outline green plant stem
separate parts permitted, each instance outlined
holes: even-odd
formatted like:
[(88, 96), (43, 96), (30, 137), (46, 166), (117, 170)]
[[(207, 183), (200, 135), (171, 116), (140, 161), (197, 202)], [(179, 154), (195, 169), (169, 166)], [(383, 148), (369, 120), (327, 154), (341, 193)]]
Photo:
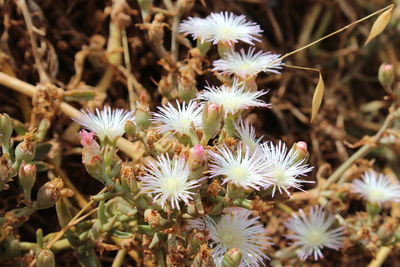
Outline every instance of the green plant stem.
[[(67, 239), (63, 239), (54, 243), (54, 244), (51, 249), (53, 252), (57, 252), (71, 248), (71, 245)], [(29, 242), (21, 242), (19, 243), (21, 250), (26, 251), (37, 249), (38, 247), (37, 243)]]
[[(326, 182), (321, 185), (321, 190), (324, 190), (337, 181), (350, 166), (357, 160), (365, 156), (377, 147), (372, 143), (374, 142), (378, 142), (384, 133), (391, 125), (394, 119), (399, 116), (400, 108), (395, 111), (390, 113), (386, 118), (380, 129), (377, 134), (372, 137), (371, 143), (365, 144), (355, 153), (348, 159), (329, 177)], [(394, 107), (392, 106), (389, 110), (390, 110)]]
[(369, 267), (380, 267), (384, 262), (390, 253), (392, 249), (392, 246), (383, 246), (381, 247), (380, 247), (375, 257), (370, 263), (368, 266)]
[(118, 267), (122, 266), (123, 262), (124, 262), (125, 256), (127, 252), (125, 249), (121, 249), (123, 250), (119, 250), (112, 264), (112, 267)]

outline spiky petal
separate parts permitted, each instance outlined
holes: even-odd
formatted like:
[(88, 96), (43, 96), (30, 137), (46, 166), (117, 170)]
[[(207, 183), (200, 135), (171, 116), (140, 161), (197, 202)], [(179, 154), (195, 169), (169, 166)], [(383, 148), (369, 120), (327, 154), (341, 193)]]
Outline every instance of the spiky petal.
[(175, 108), (169, 101), (166, 105), (158, 108), (158, 112), (153, 113), (152, 121), (157, 124), (156, 128), (158, 132), (164, 133), (169, 131), (178, 132), (182, 134), (190, 135), (193, 125), (196, 130), (201, 128), (202, 122), (202, 106), (195, 102), (191, 100), (187, 105), (184, 101), (181, 105), (177, 100)]
[(95, 133), (99, 138), (102, 143), (106, 138), (110, 141), (114, 142), (121, 136), (125, 133), (125, 124), (128, 120), (132, 121), (134, 120), (134, 116), (132, 111), (128, 111), (121, 109), (112, 109), (108, 106), (102, 110), (96, 109), (94, 114), (91, 110), (82, 111), (80, 115), (72, 119), (87, 129)]
[(189, 224), (189, 228), (203, 230), (208, 233), (208, 237), (210, 241), (210, 245), (213, 250), (212, 255), (216, 266), (221, 266), (224, 255), (230, 249), (234, 248), (240, 250), (243, 255), (243, 257), (239, 266), (242, 267), (256, 267), (265, 265), (265, 261), (269, 259), (264, 251), (266, 246), (270, 245), (270, 239), (266, 235), (266, 230), (260, 222), (260, 217), (251, 217), (251, 212), (242, 208), (237, 208), (230, 210), (226, 210), (219, 220), (216, 220), (207, 215), (202, 219), (192, 220)]
[(376, 203), (380, 205), (386, 202), (394, 201), (395, 202), (400, 202), (400, 184), (392, 184), (388, 178), (383, 174), (372, 171), (368, 171), (363, 174), (362, 179), (357, 179), (353, 181), (351, 187), (353, 192), (360, 194), (363, 198), (372, 203)]
[(159, 201), (163, 208), (168, 201), (173, 209), (180, 209), (179, 202), (182, 201), (188, 205), (194, 194), (193, 189), (199, 186), (202, 179), (200, 179), (189, 181), (189, 175), (190, 171), (187, 163), (184, 158), (174, 159), (170, 159), (168, 156), (162, 155), (157, 158), (157, 162), (149, 162), (146, 168), (147, 174), (138, 178), (142, 181), (141, 192), (153, 195), (153, 201)]
[(251, 152), (249, 147), (245, 146), (242, 150), (242, 146), (238, 145), (234, 154), (228, 147), (219, 148), (217, 152), (209, 151), (211, 164), (210, 165), (210, 173), (212, 177), (223, 176), (223, 183), (229, 182), (246, 189), (251, 188), (259, 191), (260, 187), (265, 188), (269, 187), (271, 184), (269, 177), (270, 166), (260, 151)]
[(254, 76), (261, 72), (270, 72), (274, 73), (279, 74), (282, 67), (282, 63), (279, 59), (280, 55), (278, 54), (273, 54), (269, 52), (266, 53), (262, 51), (255, 52), (255, 48), (251, 47), (246, 53), (242, 48), (239, 53), (232, 50), (226, 53), (224, 57), (213, 62), (213, 71), (218, 71), (222, 74), (234, 75), (244, 79), (248, 77)]
[(239, 15), (239, 16), (229, 12), (220, 12), (218, 13), (211, 13), (208, 18), (209, 18), (212, 31), (211, 30), (212, 35), (207, 39), (215, 44), (222, 43), (227, 43), (231, 45), (240, 41), (247, 43), (252, 45), (254, 41), (260, 41), (259, 38), (261, 35), (262, 31), (259, 25), (254, 22), (248, 21), (244, 15)]
[(293, 245), (299, 247), (297, 254), (300, 259), (304, 261), (309, 256), (313, 255), (315, 261), (323, 257), (322, 250), (325, 247), (337, 250), (342, 246), (342, 241), (344, 238), (344, 227), (331, 228), (336, 218), (331, 214), (325, 212), (322, 207), (316, 206), (310, 209), (310, 212), (307, 216), (301, 208), (299, 211), (300, 216), (293, 214), (291, 218), (284, 224), (292, 234), (287, 235), (288, 238), (294, 240)]
[(258, 98), (268, 92), (262, 91), (251, 92), (245, 91), (245, 86), (239, 84), (238, 80), (235, 80), (232, 86), (228, 86), (222, 85), (218, 87), (208, 86), (199, 94), (198, 98), (218, 105), (223, 107), (226, 113), (234, 114), (240, 110), (245, 109), (252, 107), (269, 107), (271, 106)]
[(277, 189), (281, 195), (283, 190), (290, 196), (289, 188), (301, 189), (302, 183), (312, 183), (315, 181), (310, 181), (302, 180), (301, 177), (304, 176), (314, 168), (307, 166), (309, 165), (305, 163), (305, 159), (299, 159), (298, 154), (293, 148), (288, 151), (287, 147), (283, 142), (279, 141), (278, 145), (274, 145), (272, 142), (268, 142), (261, 145), (262, 150), (266, 160), (267, 160), (271, 167), (268, 178), (272, 181), (273, 187), (272, 195), (273, 197)]

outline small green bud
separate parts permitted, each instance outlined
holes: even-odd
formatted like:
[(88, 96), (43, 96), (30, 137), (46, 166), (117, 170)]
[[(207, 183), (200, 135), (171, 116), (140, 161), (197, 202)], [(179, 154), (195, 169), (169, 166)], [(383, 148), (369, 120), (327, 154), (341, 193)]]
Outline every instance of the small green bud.
[(61, 179), (60, 178), (56, 178), (46, 183), (39, 188), (37, 195), (37, 199), (36, 204), (38, 209), (46, 209), (51, 207), (54, 206), (56, 202), (60, 195), (60, 192), (63, 187), (63, 183)]
[(178, 93), (179, 97), (180, 97), (186, 102), (188, 102), (193, 99), (196, 98), (198, 92), (196, 87), (194, 86), (185, 87), (185, 86), (180, 83), (178, 85)]
[(229, 249), (225, 254), (222, 263), (222, 267), (239, 267), (242, 260), (243, 255), (242, 253), (239, 249), (233, 248), (231, 249)]
[(375, 216), (379, 214), (381, 209), (379, 205), (376, 203), (369, 202), (367, 205), (367, 209), (368, 215), (369, 223), (372, 223)]
[(37, 169), (36, 165), (30, 164), (26, 164), (23, 162), (19, 169), (19, 182), (24, 192), (24, 199), (28, 201), (32, 200), (31, 199), (31, 191), (33, 187), (36, 180), (36, 177)]
[(254, 190), (250, 188), (246, 189), (242, 187), (236, 185), (232, 183), (229, 183), (228, 186), (228, 194), (229, 198), (233, 200), (236, 199), (245, 199), (249, 196), (248, 195)]
[(135, 122), (137, 126), (140, 130), (146, 130), (149, 128), (151, 121), (150, 122), (151, 116), (152, 115), (148, 112), (139, 109), (136, 111), (135, 118)]
[(15, 151), (15, 155), (16, 159), (18, 162), (22, 162), (23, 161), (28, 162), (32, 161), (35, 155), (35, 151), (36, 145), (32, 140), (28, 139), (25, 139), (17, 145)]
[(212, 43), (213, 42), (205, 41), (203, 42), (200, 37), (199, 39), (198, 37), (197, 42), (197, 47), (199, 50), (202, 56), (205, 56), (211, 47)]
[(203, 129), (204, 137), (208, 140), (215, 137), (218, 133), (220, 129), (223, 112), (221, 107), (215, 104), (212, 104), (206, 103), (203, 108), (202, 119), (202, 125)]
[(8, 114), (4, 113), (5, 114), (0, 114), (0, 141), (4, 151), (3, 153), (8, 153), (10, 145), (10, 139), (12, 134), (13, 128), (12, 121)]
[(136, 124), (133, 122), (129, 120), (127, 122), (126, 120), (125, 127), (125, 133), (130, 136), (137, 136), (138, 132), (137, 129), (138, 131)]
[(36, 261), (37, 267), (54, 267), (56, 266), (55, 262), (55, 258), (54, 254), (51, 250), (45, 249), (40, 249), (36, 255)]
[(378, 71), (378, 77), (379, 81), (383, 87), (387, 87), (391, 86), (394, 80), (394, 76), (395, 76), (393, 65), (389, 64), (381, 64)]

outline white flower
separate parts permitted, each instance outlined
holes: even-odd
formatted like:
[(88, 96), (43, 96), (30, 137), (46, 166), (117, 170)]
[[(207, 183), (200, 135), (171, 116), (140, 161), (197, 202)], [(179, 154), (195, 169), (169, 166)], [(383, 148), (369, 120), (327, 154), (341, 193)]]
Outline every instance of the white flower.
[(392, 201), (396, 202), (400, 202), (400, 184), (392, 184), (389, 180), (384, 174), (380, 174), (373, 171), (368, 171), (363, 174), (363, 179), (358, 179), (354, 180), (351, 186), (352, 190), (356, 193), (358, 193), (364, 197), (368, 201), (372, 203), (376, 203), (380, 205), (386, 202)]
[(199, 186), (202, 179), (200, 179), (189, 181), (189, 176), (190, 170), (184, 158), (174, 159), (171, 160), (168, 156), (163, 155), (158, 157), (156, 163), (150, 162), (145, 169), (149, 173), (139, 178), (142, 182), (141, 191), (144, 193), (148, 193), (153, 194), (153, 201), (159, 200), (163, 208), (166, 202), (170, 202), (172, 208), (180, 209), (179, 201), (183, 201), (184, 203), (188, 204), (194, 194), (191, 190)]
[(250, 150), (254, 152), (259, 145), (261, 141), (262, 137), (258, 138), (257, 138), (255, 133), (255, 129), (248, 121), (244, 120), (240, 120), (239, 122), (234, 125), (237, 132), (238, 137), (244, 145), (249, 146)]
[(223, 183), (230, 182), (236, 185), (245, 188), (252, 188), (258, 191), (260, 187), (266, 188), (271, 185), (270, 179), (268, 179), (270, 167), (263, 154), (258, 151), (252, 153), (247, 145), (242, 152), (242, 146), (238, 145), (236, 153), (234, 153), (226, 147), (221, 148), (218, 149), (219, 153), (209, 151), (210, 159), (210, 171), (211, 177), (223, 176)]
[(207, 40), (213, 42), (213, 44), (224, 43), (232, 44), (237, 42), (242, 41), (249, 44), (253, 44), (253, 41), (260, 41), (257, 37), (261, 36), (262, 31), (259, 25), (251, 21), (247, 21), (244, 15), (239, 16), (232, 13), (226, 12), (221, 12), (219, 13), (211, 13), (208, 17), (210, 21), (211, 31), (211, 35)]
[(191, 17), (181, 23), (179, 27), (179, 33), (190, 34), (195, 40), (199, 39), (203, 42), (206, 40), (211, 37), (211, 26), (210, 19), (208, 18)]
[(313, 169), (305, 163), (305, 159), (298, 160), (298, 153), (293, 148), (288, 151), (286, 146), (283, 142), (279, 141), (278, 145), (275, 145), (271, 142), (265, 143), (261, 145), (261, 147), (266, 159), (270, 163), (271, 169), (268, 176), (272, 183), (273, 187), (272, 195), (273, 197), (277, 188), (282, 195), (282, 190), (286, 192), (290, 196), (289, 188), (295, 188), (301, 190), (301, 183), (312, 183), (315, 181), (311, 181), (299, 180), (300, 176), (304, 176)]
[(342, 241), (344, 237), (344, 227), (339, 227), (334, 229), (330, 229), (336, 218), (331, 214), (327, 214), (321, 207), (315, 206), (317, 207), (312, 207), (308, 216), (305, 215), (302, 209), (299, 210), (300, 216), (294, 214), (284, 225), (293, 233), (286, 236), (294, 241), (293, 245), (300, 247), (297, 253), (299, 258), (304, 261), (308, 256), (313, 255), (315, 261), (319, 258), (323, 258), (322, 249), (326, 247), (337, 250), (342, 246)]
[(239, 266), (257, 267), (265, 265), (265, 261), (269, 259), (264, 252), (266, 246), (272, 244), (268, 241), (271, 239), (266, 236), (266, 231), (260, 222), (258, 217), (250, 218), (251, 212), (242, 208), (238, 208), (234, 210), (227, 212), (221, 216), (220, 220), (216, 221), (208, 215), (203, 219), (192, 220), (195, 222), (190, 222), (189, 227), (201, 230), (208, 232), (208, 238), (211, 240), (210, 245), (213, 250), (212, 255), (216, 266), (221, 266), (224, 255), (230, 249), (236, 248), (240, 250), (243, 255), (242, 260)]
[(246, 92), (244, 86), (239, 86), (238, 80), (234, 80), (234, 83), (229, 87), (224, 85), (217, 87), (206, 87), (206, 89), (199, 94), (198, 98), (224, 107), (225, 112), (233, 114), (242, 109), (246, 109), (252, 107), (270, 107), (270, 104), (267, 104), (263, 101), (257, 98), (267, 93), (266, 91)]
[(240, 77), (244, 79), (245, 78), (250, 76), (254, 76), (261, 72), (270, 72), (274, 73), (279, 74), (282, 67), (282, 63), (279, 59), (280, 55), (278, 54), (266, 53), (259, 50), (256, 54), (254, 47), (251, 47), (246, 53), (244, 49), (241, 49), (239, 53), (232, 50), (226, 53), (224, 57), (220, 59), (213, 62), (213, 71), (219, 71), (223, 74), (233, 74)]
[(159, 124), (161, 124), (155, 128), (160, 132), (163, 133), (170, 131), (178, 132), (182, 134), (190, 135), (191, 131), (193, 125), (195, 129), (200, 129), (202, 124), (202, 106), (197, 104), (196, 102), (190, 101), (187, 106), (184, 101), (181, 106), (177, 100), (177, 107), (172, 106), (170, 102), (162, 107), (158, 107), (160, 113), (153, 113), (152, 121)]
[(101, 110), (96, 108), (95, 113), (89, 110), (80, 112), (82, 113), (77, 117), (73, 118), (76, 122), (80, 124), (87, 129), (94, 132), (99, 138), (102, 143), (107, 136), (108, 141), (114, 142), (121, 136), (125, 133), (125, 124), (128, 120), (132, 121), (134, 120), (134, 116), (132, 111), (128, 111), (121, 109), (112, 109), (108, 106)]

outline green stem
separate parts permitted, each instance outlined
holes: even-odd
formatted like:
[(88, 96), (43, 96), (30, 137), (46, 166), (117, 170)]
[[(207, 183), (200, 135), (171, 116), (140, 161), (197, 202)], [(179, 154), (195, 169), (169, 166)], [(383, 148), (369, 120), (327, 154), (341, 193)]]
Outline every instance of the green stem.
[(124, 262), (125, 256), (127, 252), (125, 249), (121, 249), (123, 250), (119, 250), (112, 264), (112, 267), (118, 267), (122, 266), (123, 262)]

